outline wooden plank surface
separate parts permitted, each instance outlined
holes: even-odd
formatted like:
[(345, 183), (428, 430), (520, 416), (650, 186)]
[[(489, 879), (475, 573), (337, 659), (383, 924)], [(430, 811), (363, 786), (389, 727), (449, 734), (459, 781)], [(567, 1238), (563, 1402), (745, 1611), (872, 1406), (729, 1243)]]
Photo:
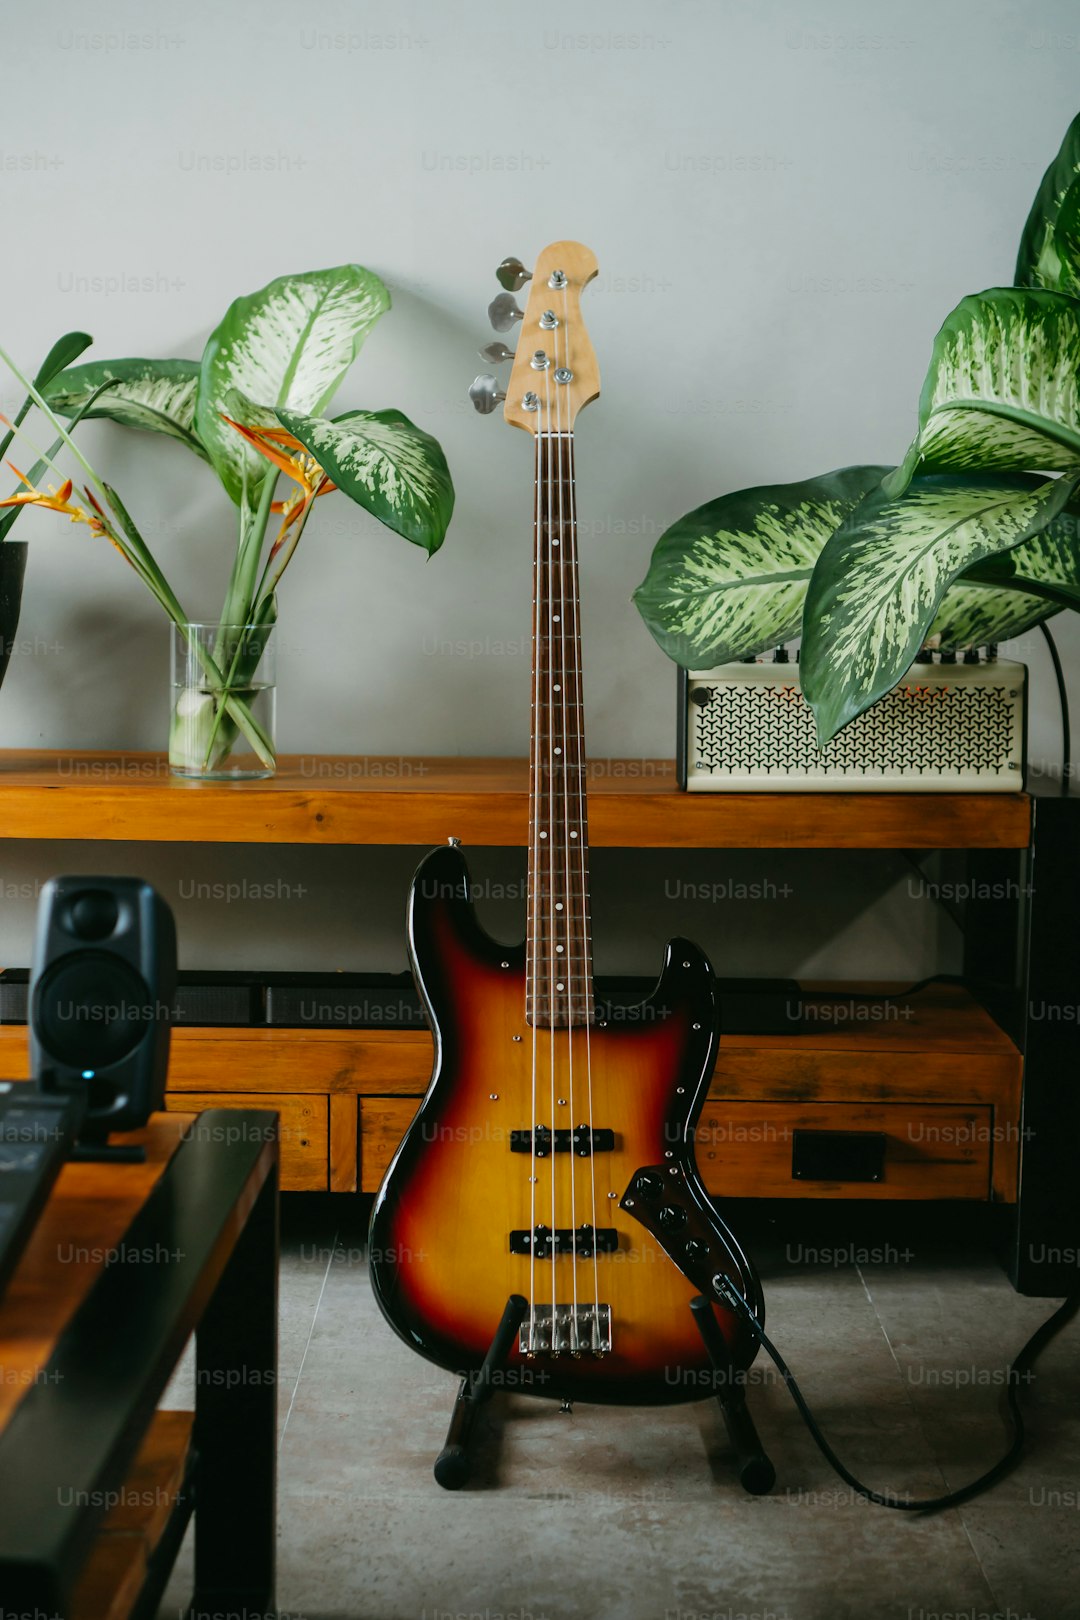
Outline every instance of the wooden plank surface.
[(376, 1192), (395, 1152), (418, 1107), (419, 1098), (365, 1097), (360, 1099), (360, 1146), (359, 1187), (362, 1192)]
[(359, 1106), (357, 1097), (342, 1093), (332, 1093), (329, 1097), (329, 1190), (335, 1192), (352, 1192), (357, 1191), (359, 1151)]
[(6, 1423), (25, 1392), (47, 1374), (46, 1367), (56, 1340), (92, 1286), (165, 1167), (191, 1121), (190, 1113), (154, 1116), (146, 1130), (112, 1140), (146, 1142), (147, 1162), (133, 1165), (67, 1163), (64, 1167), (0, 1303), (0, 1428)]
[(73, 1620), (127, 1620), (139, 1599), (147, 1573), (145, 1541), (142, 1536), (128, 1532), (106, 1536), (95, 1544), (73, 1594), (71, 1612)]
[[(285, 1095), (261, 1091), (255, 1100), (251, 1093), (205, 1092), (166, 1095), (166, 1109), (197, 1113), (208, 1109), (249, 1110), (254, 1106), (277, 1112), (281, 1183), (283, 1188), (294, 1191), (324, 1191), (328, 1189), (329, 1147), (328, 1098), (318, 1094)], [(269, 1129), (269, 1121), (258, 1130)]]
[[(0, 750), (0, 827), (5, 837), (208, 842), (430, 845), (454, 836), (471, 845), (526, 845), (528, 765), (524, 759), (348, 756), (285, 756), (274, 778), (262, 782), (194, 783), (171, 776), (163, 754)], [(1030, 840), (1031, 802), (1025, 794), (856, 793), (686, 794), (678, 789), (671, 760), (598, 760), (589, 762), (590, 841), (594, 846), (657, 848), (1024, 848)]]
[(140, 1593), (149, 1560), (177, 1503), (190, 1447), (194, 1413), (185, 1411), (157, 1411), (117, 1501), (108, 1513), (75, 1589), (72, 1606), (73, 1620), (120, 1620), (130, 1614)]
[[(989, 1108), (914, 1104), (739, 1102), (708, 1101), (697, 1132), (697, 1159), (706, 1186), (713, 1196), (890, 1200), (945, 1199), (987, 1200), (990, 1191), (991, 1113)], [(880, 1133), (886, 1136), (884, 1174), (880, 1183), (792, 1179), (793, 1132), (798, 1131)]]

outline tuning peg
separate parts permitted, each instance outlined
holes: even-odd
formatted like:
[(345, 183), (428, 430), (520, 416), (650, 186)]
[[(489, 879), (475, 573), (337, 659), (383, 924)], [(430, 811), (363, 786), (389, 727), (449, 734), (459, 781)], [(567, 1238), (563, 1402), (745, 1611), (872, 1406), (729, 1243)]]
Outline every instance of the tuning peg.
[(524, 314), (508, 291), (496, 296), (488, 306), (488, 312), (493, 328), (498, 331), (507, 331), (512, 327), (515, 321), (522, 320)]
[(509, 292), (516, 292), (531, 278), (531, 274), (518, 258), (511, 256), (504, 259), (497, 268), (495, 274), (500, 285)]
[(480, 356), (491, 364), (500, 364), (514, 359), (514, 351), (501, 342), (497, 341), (489, 344), (480, 350)]
[(489, 374), (481, 374), (475, 378), (468, 391), (474, 407), (480, 414), (489, 414), (494, 411), (499, 403), (505, 400), (506, 392), (499, 389), (497, 379)]

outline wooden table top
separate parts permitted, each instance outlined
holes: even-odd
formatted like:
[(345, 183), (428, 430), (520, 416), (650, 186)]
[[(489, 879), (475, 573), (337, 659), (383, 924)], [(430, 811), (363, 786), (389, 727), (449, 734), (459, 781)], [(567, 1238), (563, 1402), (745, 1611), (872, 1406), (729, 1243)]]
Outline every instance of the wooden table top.
[(148, 1154), (144, 1164), (69, 1163), (64, 1166), (37, 1225), (0, 1302), (0, 1430), (4, 1427), (25, 1393), (47, 1375), (47, 1366), (57, 1339), (107, 1263), (109, 1252), (116, 1248), (192, 1122), (193, 1114), (155, 1114), (145, 1130), (114, 1138), (117, 1142), (144, 1143)]

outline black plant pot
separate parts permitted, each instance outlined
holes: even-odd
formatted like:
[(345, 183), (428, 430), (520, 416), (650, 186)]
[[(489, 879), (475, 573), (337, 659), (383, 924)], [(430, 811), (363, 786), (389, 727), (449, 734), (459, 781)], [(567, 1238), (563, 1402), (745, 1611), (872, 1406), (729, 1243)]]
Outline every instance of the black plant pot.
[(28, 546), (25, 541), (0, 541), (0, 684), (2, 684), (16, 638), (20, 614), (23, 582)]

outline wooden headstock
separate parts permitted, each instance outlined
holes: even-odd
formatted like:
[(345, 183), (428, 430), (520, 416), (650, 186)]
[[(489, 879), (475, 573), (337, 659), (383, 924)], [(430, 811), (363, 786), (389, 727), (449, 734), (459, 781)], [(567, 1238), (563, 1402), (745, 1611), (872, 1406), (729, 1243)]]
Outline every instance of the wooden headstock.
[(528, 301), (521, 325), (504, 407), (506, 421), (531, 433), (570, 431), (580, 410), (600, 394), (598, 365), (580, 310), (580, 293), (599, 271), (594, 253), (580, 243), (564, 241), (550, 245), (538, 256), (532, 277)]

